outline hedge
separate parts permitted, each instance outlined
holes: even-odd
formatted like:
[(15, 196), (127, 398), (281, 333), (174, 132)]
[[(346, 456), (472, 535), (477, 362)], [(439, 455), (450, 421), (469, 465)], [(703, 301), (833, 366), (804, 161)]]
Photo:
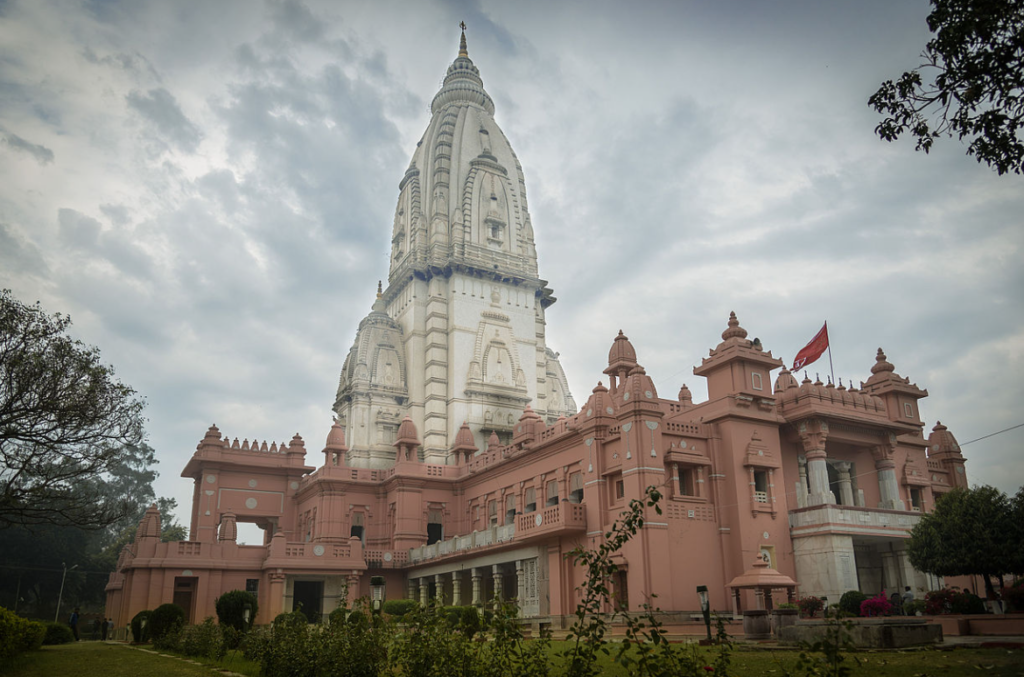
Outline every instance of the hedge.
[(69, 626), (61, 623), (49, 622), (46, 625), (46, 630), (42, 645), (49, 645), (66, 644), (74, 641), (74, 636)]
[(179, 606), (172, 603), (165, 603), (153, 610), (149, 617), (147, 628), (147, 636), (153, 640), (160, 639), (169, 632), (185, 625), (186, 617), (186, 613), (184, 609)]
[(4, 663), (20, 653), (40, 648), (47, 631), (46, 626), (42, 623), (25, 619), (5, 608), (0, 607), (0, 663)]
[[(137, 613), (132, 619), (130, 623), (131, 630), (134, 643), (138, 644), (145, 643), (149, 638), (149, 631), (148, 620), (152, 612), (149, 610), (144, 610)], [(143, 620), (148, 621), (144, 629), (142, 623)]]
[[(241, 590), (233, 590), (223, 594), (216, 599), (215, 606), (219, 624), (223, 626), (230, 626), (243, 633), (251, 629), (255, 621), (258, 609), (257, 597), (251, 593)], [(245, 622), (245, 608), (247, 604), (250, 608), (250, 615), (248, 623)]]
[(407, 599), (393, 599), (385, 601), (382, 608), (383, 612), (389, 615), (397, 617), (403, 617), (418, 606), (418, 601)]

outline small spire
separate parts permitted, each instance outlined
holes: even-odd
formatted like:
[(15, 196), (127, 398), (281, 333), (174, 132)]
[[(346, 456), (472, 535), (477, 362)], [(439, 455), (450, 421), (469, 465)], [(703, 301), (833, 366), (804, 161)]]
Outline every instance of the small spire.
[(466, 37), (465, 32), (467, 27), (464, 21), (460, 22), (460, 27), (462, 31), (461, 36), (460, 42), (459, 57), (468, 57), (468, 53)]
[(382, 281), (378, 279), (378, 283), (377, 294), (376, 298), (382, 298)]

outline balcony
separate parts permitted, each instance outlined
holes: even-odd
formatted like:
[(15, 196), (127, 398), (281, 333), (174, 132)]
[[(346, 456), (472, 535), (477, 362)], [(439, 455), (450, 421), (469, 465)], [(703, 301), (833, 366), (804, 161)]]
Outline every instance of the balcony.
[(528, 540), (539, 537), (577, 532), (586, 533), (586, 513), (584, 505), (567, 502), (562, 502), (556, 505), (544, 508), (534, 513), (518, 515), (516, 519), (517, 535), (517, 540)]
[(854, 536), (876, 536), (886, 538), (907, 538), (915, 525), (920, 521), (921, 516), (918, 512), (886, 510), (829, 504), (796, 509), (788, 512), (792, 538), (796, 538), (824, 534), (840, 534)]
[(563, 502), (528, 514), (518, 515), (512, 524), (491, 527), (482, 531), (475, 531), (465, 536), (458, 536), (432, 544), (410, 549), (408, 559), (410, 565), (476, 554), (498, 549), (508, 544), (522, 544), (536, 539), (569, 533), (586, 533), (585, 507), (580, 504)]

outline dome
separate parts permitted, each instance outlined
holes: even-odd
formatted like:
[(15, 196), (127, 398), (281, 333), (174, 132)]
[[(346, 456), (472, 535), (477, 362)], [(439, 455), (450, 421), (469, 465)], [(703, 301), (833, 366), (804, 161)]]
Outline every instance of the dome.
[(455, 439), (455, 443), (452, 451), (475, 452), (479, 449), (475, 444), (473, 434), (468, 424), (464, 421), (458, 431)]
[(727, 340), (731, 338), (736, 338), (745, 339), (747, 335), (747, 331), (740, 326), (735, 312), (730, 312), (730, 316), (727, 329), (722, 334), (722, 339)]
[(345, 439), (344, 430), (336, 421), (332, 426), (325, 443), (325, 450), (344, 451), (348, 450)]
[(620, 329), (609, 351), (608, 362), (608, 367), (605, 371), (606, 374), (622, 369), (629, 371), (636, 366), (637, 362), (636, 351), (621, 329)]
[(414, 423), (410, 417), (406, 416), (402, 420), (397, 432), (397, 436), (395, 446), (402, 444), (409, 445), (419, 445), (418, 432)]

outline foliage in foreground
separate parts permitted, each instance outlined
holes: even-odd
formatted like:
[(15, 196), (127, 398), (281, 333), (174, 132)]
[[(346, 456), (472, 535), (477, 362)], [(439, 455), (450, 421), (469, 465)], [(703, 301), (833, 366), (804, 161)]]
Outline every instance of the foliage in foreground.
[(896, 82), (887, 81), (869, 98), (868, 105), (886, 117), (875, 129), (879, 137), (891, 142), (906, 132), (917, 139), (916, 150), (929, 151), (935, 139), (943, 135), (971, 140), (966, 151), (999, 172), (1024, 173), (1024, 143), (1019, 135), (1024, 119), (1024, 4), (1015, 0), (932, 0), (932, 11), (927, 18), (929, 29), (936, 36), (926, 44), (922, 57), (925, 62), (916, 69), (904, 73)]
[(126, 514), (127, 508), (121, 501), (111, 500), (96, 488), (118, 460), (122, 448), (143, 442), (143, 402), (133, 389), (116, 379), (112, 368), (102, 364), (99, 351), (71, 338), (67, 333), (71, 323), (67, 316), (46, 314), (39, 305), (28, 306), (15, 299), (9, 290), (0, 291), (0, 463), (5, 470), (0, 481), (0, 528), (46, 524), (73, 525), (84, 528), (104, 528)]
[(70, 627), (62, 623), (52, 622), (45, 623), (46, 630), (42, 645), (52, 645), (65, 644), (74, 641), (74, 636)]
[(8, 609), (0, 607), (0, 666), (21, 653), (36, 649), (41, 646), (47, 631), (45, 626), (41, 623), (24, 619)]

